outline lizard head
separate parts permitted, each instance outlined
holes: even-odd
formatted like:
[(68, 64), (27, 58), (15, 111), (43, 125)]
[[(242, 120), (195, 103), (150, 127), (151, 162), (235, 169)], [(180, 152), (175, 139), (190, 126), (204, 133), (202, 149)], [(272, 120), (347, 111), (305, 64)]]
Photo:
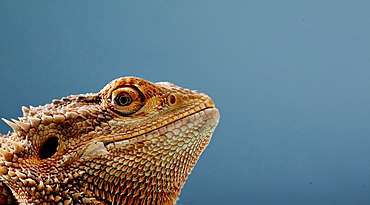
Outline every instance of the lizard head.
[(0, 138), (0, 189), (4, 190), (0, 198), (0, 204), (9, 204), (13, 203), (26, 204), (32, 203), (71, 204), (79, 203), (88, 204), (174, 204), (186, 180), (204, 149), (208, 144), (219, 120), (219, 113), (210, 97), (198, 91), (188, 90), (166, 82), (154, 83), (135, 77), (123, 77), (115, 80), (106, 85), (100, 92), (68, 96), (43, 106), (27, 108), (23, 106), (23, 117), (13, 121), (4, 120), (14, 131)]

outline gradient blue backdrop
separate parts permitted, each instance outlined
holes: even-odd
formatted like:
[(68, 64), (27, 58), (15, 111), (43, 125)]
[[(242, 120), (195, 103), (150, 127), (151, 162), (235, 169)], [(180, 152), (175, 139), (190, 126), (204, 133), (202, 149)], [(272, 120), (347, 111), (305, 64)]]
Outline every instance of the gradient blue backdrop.
[[(106, 83), (118, 77), (130, 75), (141, 77), (151, 81), (169, 81), (181, 86), (205, 92), (213, 98), (221, 112), (221, 121), (210, 145), (205, 151), (184, 188), (178, 204), (216, 205), (239, 204), (370, 204), (370, 1), (330, 1), (314, 0), (307, 1), (0, 1), (0, 116), (8, 119), (21, 116), (21, 105), (42, 105), (67, 95), (99, 91)], [(0, 133), (6, 133), (10, 128), (0, 122)]]

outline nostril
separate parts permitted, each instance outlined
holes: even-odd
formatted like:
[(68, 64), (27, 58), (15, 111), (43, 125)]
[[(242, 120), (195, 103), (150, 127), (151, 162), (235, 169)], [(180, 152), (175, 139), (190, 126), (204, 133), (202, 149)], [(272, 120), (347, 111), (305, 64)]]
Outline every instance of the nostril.
[(175, 106), (180, 104), (180, 99), (176, 95), (171, 93), (167, 98), (167, 101), (170, 106)]
[(174, 95), (170, 95), (169, 98), (169, 103), (171, 104), (175, 104), (176, 102), (176, 97)]
[(38, 156), (42, 159), (46, 159), (51, 157), (56, 153), (58, 145), (59, 145), (57, 137), (51, 137), (46, 141), (40, 150), (40, 155)]

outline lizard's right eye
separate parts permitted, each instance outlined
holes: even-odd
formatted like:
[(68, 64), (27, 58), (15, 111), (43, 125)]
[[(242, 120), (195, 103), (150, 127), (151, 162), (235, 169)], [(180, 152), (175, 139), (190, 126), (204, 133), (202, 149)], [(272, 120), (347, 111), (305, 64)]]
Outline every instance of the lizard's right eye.
[(117, 113), (121, 115), (126, 115), (134, 113), (138, 111), (144, 104), (144, 97), (143, 95), (137, 88), (133, 87), (120, 87), (122, 88), (118, 88), (112, 92), (111, 101), (112, 105), (114, 105), (110, 107)]

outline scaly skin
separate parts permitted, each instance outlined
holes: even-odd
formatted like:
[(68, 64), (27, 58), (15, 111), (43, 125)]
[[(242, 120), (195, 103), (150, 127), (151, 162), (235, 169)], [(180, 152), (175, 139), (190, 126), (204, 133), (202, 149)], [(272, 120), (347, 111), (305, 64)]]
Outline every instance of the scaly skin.
[(22, 108), (24, 116), (12, 122), (4, 119), (5, 122), (13, 128), (13, 132), (0, 136), (0, 204), (158, 204), (175, 204), (186, 180), (201, 154), (208, 144), (219, 120), (219, 113), (211, 99), (201, 92), (181, 88), (170, 83), (153, 83), (132, 76), (114, 80), (104, 87), (100, 92), (66, 97), (43, 106), (27, 108)]

